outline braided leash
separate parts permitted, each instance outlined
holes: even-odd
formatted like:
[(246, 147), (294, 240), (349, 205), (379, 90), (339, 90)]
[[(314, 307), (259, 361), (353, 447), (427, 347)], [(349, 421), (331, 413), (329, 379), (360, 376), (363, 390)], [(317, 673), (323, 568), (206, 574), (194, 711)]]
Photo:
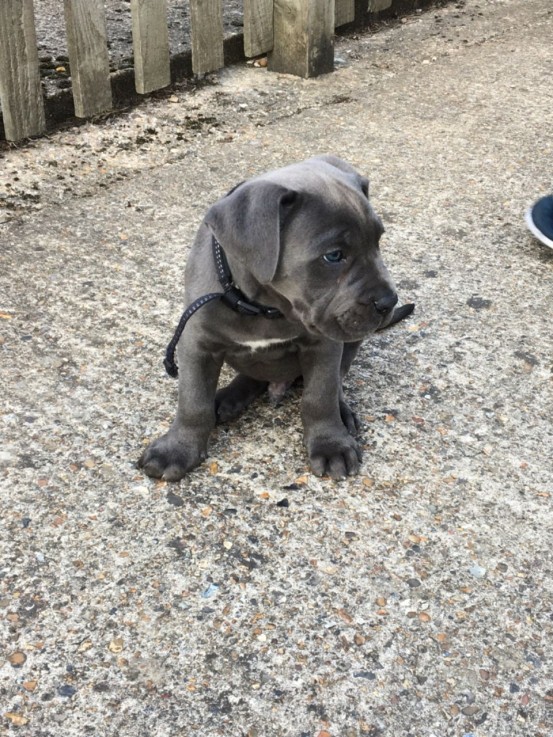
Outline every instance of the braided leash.
[(224, 291), (217, 293), (209, 293), (195, 300), (183, 313), (173, 336), (166, 349), (164, 364), (166, 372), (173, 378), (178, 377), (178, 367), (175, 361), (175, 353), (177, 345), (188, 321), (196, 311), (212, 300), (219, 299), (231, 309), (246, 316), (262, 316), (268, 319), (280, 318), (284, 315), (277, 309), (260, 304), (248, 299), (238, 287), (233, 283), (229, 265), (221, 245), (213, 234), (212, 239), (212, 248), (219, 281)]

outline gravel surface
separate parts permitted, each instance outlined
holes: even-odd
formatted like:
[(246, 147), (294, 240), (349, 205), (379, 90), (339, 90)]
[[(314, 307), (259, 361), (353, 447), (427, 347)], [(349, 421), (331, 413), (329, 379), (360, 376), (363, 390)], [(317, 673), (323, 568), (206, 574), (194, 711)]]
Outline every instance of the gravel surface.
[[(44, 737), (98, 735), (109, 737), (262, 737), (551, 737), (553, 731), (552, 307), (553, 253), (528, 235), (522, 217), (528, 203), (553, 188), (553, 142), (545, 127), (552, 104), (553, 14), (549, 0), (471, 0), (414, 17), (378, 34), (338, 40), (336, 73), (309, 81), (243, 65), (230, 68), (199, 86), (182, 86), (169, 99), (149, 101), (123, 116), (58, 132), (24, 146), (4, 147), (0, 176), (0, 335), (1, 427), (0, 722), (5, 733)], [(324, 152), (336, 152), (370, 176), (372, 199), (387, 228), (382, 248), (403, 300), (417, 302), (415, 318), (367, 342), (347, 381), (346, 394), (362, 420), (363, 467), (359, 476), (339, 484), (310, 475), (302, 444), (298, 389), (277, 409), (262, 399), (238, 421), (216, 430), (206, 464), (177, 484), (150, 481), (134, 467), (142, 446), (169, 426), (175, 406), (176, 384), (163, 374), (162, 353), (182, 310), (182, 274), (190, 242), (207, 206), (239, 180), (269, 168)]]

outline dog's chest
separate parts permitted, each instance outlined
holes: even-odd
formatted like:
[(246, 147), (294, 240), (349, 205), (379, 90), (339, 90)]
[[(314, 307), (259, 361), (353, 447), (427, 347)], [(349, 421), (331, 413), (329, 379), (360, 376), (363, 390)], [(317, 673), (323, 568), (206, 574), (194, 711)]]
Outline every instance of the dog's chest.
[(239, 345), (248, 349), (253, 352), (266, 349), (277, 346), (277, 345), (291, 342), (289, 338), (275, 338), (271, 339), (259, 339), (247, 341), (239, 341)]
[(247, 340), (240, 338), (227, 349), (225, 357), (226, 363), (239, 372), (261, 381), (274, 382), (290, 382), (302, 374), (299, 362), (297, 340), (293, 338), (260, 338)]

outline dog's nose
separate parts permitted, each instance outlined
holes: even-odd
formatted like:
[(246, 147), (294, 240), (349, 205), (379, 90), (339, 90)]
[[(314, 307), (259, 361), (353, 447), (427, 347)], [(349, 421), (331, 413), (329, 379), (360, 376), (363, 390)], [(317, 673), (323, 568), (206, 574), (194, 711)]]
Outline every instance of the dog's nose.
[(383, 315), (390, 313), (398, 302), (398, 296), (393, 290), (388, 290), (382, 295), (373, 301), (375, 309), (377, 310), (377, 312)]

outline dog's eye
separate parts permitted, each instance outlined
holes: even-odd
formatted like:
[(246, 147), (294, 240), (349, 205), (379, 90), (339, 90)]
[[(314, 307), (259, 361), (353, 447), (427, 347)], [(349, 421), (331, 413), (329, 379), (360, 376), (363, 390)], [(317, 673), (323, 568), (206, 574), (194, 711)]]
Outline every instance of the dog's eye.
[(337, 249), (322, 255), (325, 262), (333, 264), (338, 263), (346, 259), (345, 258), (343, 251), (339, 249)]

